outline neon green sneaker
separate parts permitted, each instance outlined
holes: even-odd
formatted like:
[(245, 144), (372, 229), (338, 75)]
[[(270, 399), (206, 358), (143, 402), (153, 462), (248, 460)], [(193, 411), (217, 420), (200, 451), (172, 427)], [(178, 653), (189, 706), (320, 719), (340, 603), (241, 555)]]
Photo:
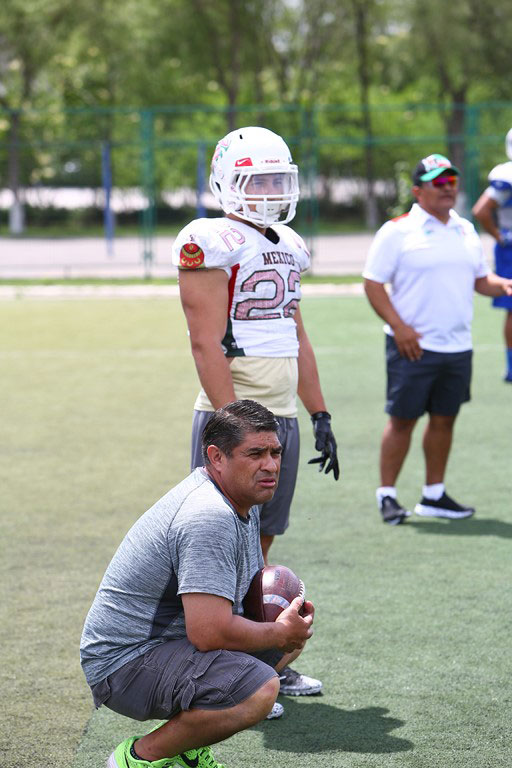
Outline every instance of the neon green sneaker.
[(191, 757), (192, 752), (196, 752), (195, 758), (197, 761), (196, 765), (200, 768), (225, 768), (224, 765), (217, 762), (214, 757), (210, 747), (209, 746), (203, 747), (196, 750), (191, 750), (181, 754), (180, 757), (184, 759), (187, 766), (188, 767), (192, 766)]
[(130, 749), (133, 744), (141, 736), (136, 736), (127, 739), (120, 744), (110, 756), (107, 762), (107, 768), (226, 768), (222, 764), (218, 763), (213, 756), (210, 747), (204, 747), (197, 749), (192, 749), (171, 758), (165, 758), (155, 761), (150, 761), (134, 759), (130, 753)]

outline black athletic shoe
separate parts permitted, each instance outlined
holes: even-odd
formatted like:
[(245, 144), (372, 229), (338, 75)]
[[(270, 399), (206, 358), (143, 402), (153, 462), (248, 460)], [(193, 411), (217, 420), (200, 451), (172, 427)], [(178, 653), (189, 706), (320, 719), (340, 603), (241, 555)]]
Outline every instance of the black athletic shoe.
[(406, 518), (410, 516), (410, 511), (402, 507), (394, 497), (386, 496), (382, 498), (380, 505), (380, 511), (384, 522), (391, 525), (397, 525), (402, 523)]
[(474, 508), (461, 505), (444, 492), (439, 500), (426, 499), (424, 496), (414, 509), (415, 513), (421, 516), (446, 518), (453, 519), (462, 519), (472, 516), (475, 512)]

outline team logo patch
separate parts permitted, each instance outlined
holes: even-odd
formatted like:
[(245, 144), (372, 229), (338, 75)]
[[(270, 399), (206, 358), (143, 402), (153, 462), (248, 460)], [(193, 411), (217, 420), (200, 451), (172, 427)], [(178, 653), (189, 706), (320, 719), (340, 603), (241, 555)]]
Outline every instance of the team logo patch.
[(212, 160), (211, 166), (213, 167), (223, 156), (226, 151), (229, 147), (231, 142), (230, 139), (225, 138), (218, 142)]
[(180, 267), (188, 269), (196, 269), (204, 266), (204, 251), (195, 243), (189, 242), (182, 246), (180, 253)]
[(433, 154), (423, 159), (422, 161), (426, 172), (440, 168), (447, 168), (451, 167), (448, 159), (442, 156), (437, 154)]

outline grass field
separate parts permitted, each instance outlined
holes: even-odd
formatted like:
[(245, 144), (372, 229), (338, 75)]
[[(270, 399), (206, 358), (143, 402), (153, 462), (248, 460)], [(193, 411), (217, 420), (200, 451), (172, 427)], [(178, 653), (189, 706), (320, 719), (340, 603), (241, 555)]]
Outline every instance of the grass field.
[[(501, 313), (490, 310), (488, 301), (476, 298), (473, 402), (465, 406), (458, 422), (448, 478), (448, 491), (478, 507), (475, 519), (455, 522), (415, 519), (397, 528), (383, 526), (374, 503), (380, 434), (385, 421), (383, 410), (384, 373), (381, 325), (362, 298), (304, 299), (303, 312), (315, 348), (340, 450), (342, 475), (338, 485), (305, 464), (313, 454), (309, 420), (302, 411), (302, 458), (292, 525), (274, 546), (271, 559), (287, 563), (300, 574), (317, 608), (316, 630), (299, 668), (324, 680), (324, 696), (286, 700), (283, 720), (266, 722), (215, 747), (215, 756), (229, 768), (306, 766), (317, 767), (505, 768), (510, 766), (511, 581), (510, 426), (512, 387), (502, 383)], [(187, 472), (190, 423), (197, 383), (178, 299), (134, 301), (16, 301), (0, 303), (0, 329), (2, 428), (0, 471), (2, 517), (1, 562), (3, 593), (0, 609), (2, 713), (0, 764), (3, 768), (38, 766), (57, 768), (100, 768), (113, 747), (128, 734), (140, 732), (140, 725), (102, 709), (95, 713), (78, 661), (78, 645), (83, 621), (110, 556), (133, 521)], [(423, 483), (419, 428), (399, 484), (400, 498), (407, 506), (416, 503)]]

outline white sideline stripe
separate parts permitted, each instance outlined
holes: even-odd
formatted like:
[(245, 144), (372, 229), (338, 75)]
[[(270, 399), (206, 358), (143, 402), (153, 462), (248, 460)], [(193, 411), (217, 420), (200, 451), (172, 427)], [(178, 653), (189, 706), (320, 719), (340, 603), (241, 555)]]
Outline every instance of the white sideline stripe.
[[(151, 298), (173, 298), (179, 296), (179, 290), (177, 285), (138, 285), (0, 285), (0, 301), (23, 299), (51, 300), (104, 299)], [(363, 295), (363, 288), (362, 283), (339, 284), (327, 283), (307, 284), (301, 286), (303, 296), (308, 297), (339, 296), (358, 296)]]

